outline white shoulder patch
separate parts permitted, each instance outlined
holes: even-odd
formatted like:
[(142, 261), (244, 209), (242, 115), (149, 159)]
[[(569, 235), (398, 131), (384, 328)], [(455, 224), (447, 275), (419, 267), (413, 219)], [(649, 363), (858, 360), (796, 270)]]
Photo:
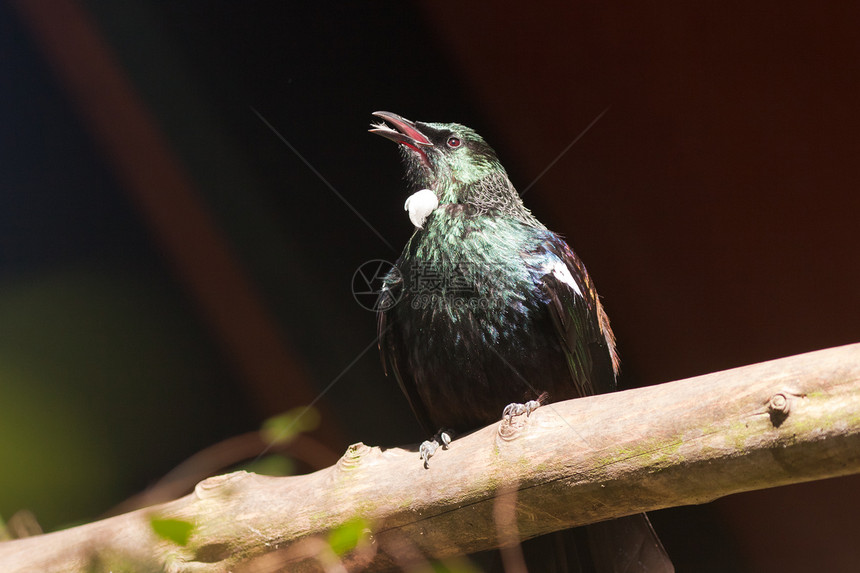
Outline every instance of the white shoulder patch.
[(557, 261), (553, 264), (547, 265), (545, 269), (547, 274), (551, 273), (560, 281), (568, 285), (582, 298), (583, 294), (580, 288), (566, 264), (562, 261)]
[(423, 225), (429, 215), (438, 207), (439, 203), (437, 196), (431, 189), (423, 189), (416, 192), (407, 198), (404, 206), (404, 210), (408, 211), (410, 220), (414, 226), (423, 229)]

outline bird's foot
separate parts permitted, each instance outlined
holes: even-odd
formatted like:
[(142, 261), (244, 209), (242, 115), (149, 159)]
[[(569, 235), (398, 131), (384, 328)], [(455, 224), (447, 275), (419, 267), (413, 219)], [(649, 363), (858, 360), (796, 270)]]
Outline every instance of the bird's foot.
[(429, 469), (429, 460), (439, 448), (446, 449), (452, 440), (451, 434), (454, 433), (449, 430), (441, 430), (429, 440), (423, 442), (419, 447), (419, 453), (423, 461), (425, 469)]
[(545, 391), (535, 400), (531, 400), (524, 403), (512, 403), (506, 406), (503, 411), (503, 419), (507, 419), (510, 424), (514, 416), (518, 416), (524, 414), (528, 416), (545, 402), (548, 395)]
[(503, 418), (506, 418), (509, 423), (514, 416), (518, 416), (524, 414), (527, 416), (541, 405), (539, 401), (535, 400), (531, 400), (524, 403), (512, 403), (506, 406), (503, 411)]

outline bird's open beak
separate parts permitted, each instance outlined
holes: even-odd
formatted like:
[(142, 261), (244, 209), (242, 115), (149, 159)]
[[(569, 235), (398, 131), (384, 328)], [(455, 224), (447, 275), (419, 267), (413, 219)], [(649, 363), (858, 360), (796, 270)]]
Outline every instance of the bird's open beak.
[(432, 147), (432, 142), (417, 128), (415, 123), (393, 113), (382, 111), (378, 111), (371, 114), (389, 123), (372, 124), (372, 128), (369, 132), (380, 135), (395, 142), (408, 146), (423, 155), (422, 147)]

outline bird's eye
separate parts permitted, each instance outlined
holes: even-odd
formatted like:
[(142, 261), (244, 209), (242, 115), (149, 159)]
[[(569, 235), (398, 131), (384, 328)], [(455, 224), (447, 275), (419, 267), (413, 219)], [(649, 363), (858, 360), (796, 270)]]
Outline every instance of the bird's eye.
[(453, 137), (449, 137), (447, 141), (447, 145), (451, 148), (457, 148), (461, 145), (461, 141), (459, 138), (452, 136)]

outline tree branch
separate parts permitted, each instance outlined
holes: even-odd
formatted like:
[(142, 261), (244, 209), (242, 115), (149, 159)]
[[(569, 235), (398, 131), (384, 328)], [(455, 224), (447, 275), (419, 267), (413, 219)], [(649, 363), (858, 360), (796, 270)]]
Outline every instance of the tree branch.
[[(860, 472), (860, 344), (853, 344), (651, 387), (545, 405), (527, 417), (488, 427), (459, 439), (432, 459), (428, 471), (423, 468), (415, 449), (383, 449), (353, 444), (336, 465), (308, 475), (274, 478), (240, 472), (211, 478), (198, 484), (194, 493), (174, 501), (59, 532), (0, 543), (0, 571), (77, 571), (123, 558), (169, 571), (274, 571), (288, 563), (290, 571), (385, 569), (425, 555), (442, 557), (496, 547), (499, 535), (494, 520), (494, 496), (500, 491), (516, 495), (516, 529), (520, 538), (654, 509), (705, 502), (734, 493)], [(368, 520), (373, 533), (367, 546), (339, 560), (318, 537), (358, 517)], [(158, 538), (149, 523), (153, 516), (191, 521), (195, 526), (185, 546)]]

